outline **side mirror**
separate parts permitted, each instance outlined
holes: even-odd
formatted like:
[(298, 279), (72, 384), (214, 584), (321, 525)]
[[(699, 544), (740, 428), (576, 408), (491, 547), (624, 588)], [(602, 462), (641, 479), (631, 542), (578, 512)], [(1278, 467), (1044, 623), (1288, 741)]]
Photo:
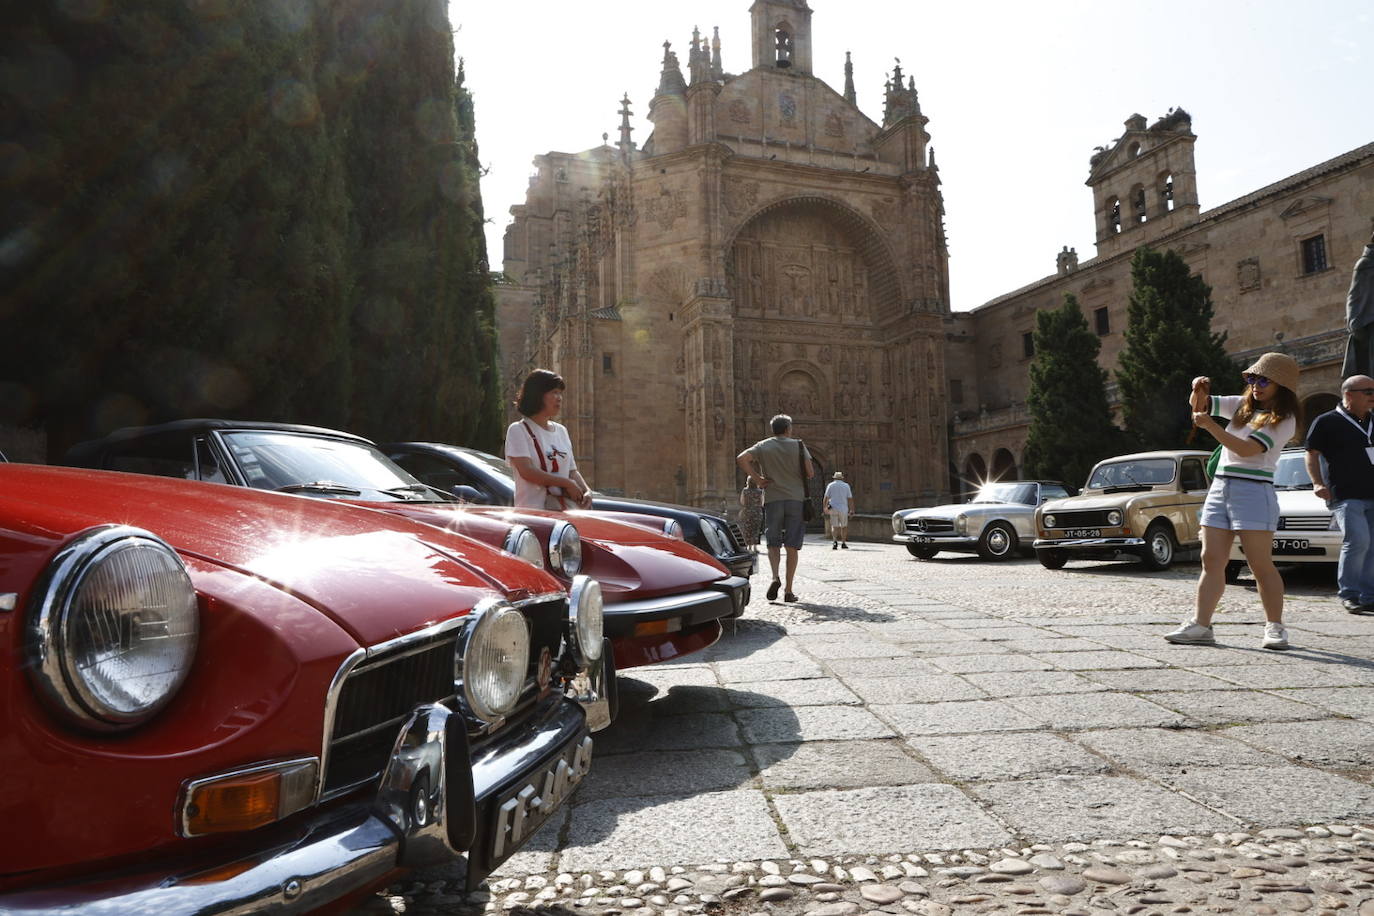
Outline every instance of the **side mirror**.
[(453, 495), (466, 502), (478, 504), (487, 504), (487, 498), (476, 489), (467, 485), (455, 485), (449, 490)]

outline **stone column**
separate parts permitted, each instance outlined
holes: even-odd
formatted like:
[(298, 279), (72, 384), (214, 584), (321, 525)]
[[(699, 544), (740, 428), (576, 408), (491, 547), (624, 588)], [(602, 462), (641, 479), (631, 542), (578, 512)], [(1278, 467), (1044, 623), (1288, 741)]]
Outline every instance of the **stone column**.
[(686, 443), (687, 497), (689, 504), (715, 511), (735, 493), (735, 457), (739, 450), (733, 436), (735, 411), (733, 303), (723, 278), (699, 278), (692, 294), (682, 309), (685, 379), (687, 394), (685, 439)]

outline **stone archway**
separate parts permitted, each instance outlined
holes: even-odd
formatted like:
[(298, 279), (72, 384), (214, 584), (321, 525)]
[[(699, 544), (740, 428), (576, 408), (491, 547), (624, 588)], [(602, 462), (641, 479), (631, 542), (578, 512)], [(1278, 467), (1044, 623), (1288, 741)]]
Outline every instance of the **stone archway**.
[(1015, 458), (1009, 450), (1001, 448), (994, 453), (991, 471), (989, 479), (994, 480), (1015, 480), (1019, 474)]
[(965, 459), (963, 475), (960, 482), (960, 494), (966, 494), (974, 492), (988, 479), (987, 465), (981, 455), (974, 452)]
[[(1302, 401), (1302, 414), (1304, 423), (1310, 426), (1311, 422), (1316, 416), (1334, 409), (1341, 402), (1337, 395), (1326, 392), (1322, 392), (1310, 396)], [(1300, 440), (1304, 434), (1304, 430), (1299, 428), (1298, 436)]]

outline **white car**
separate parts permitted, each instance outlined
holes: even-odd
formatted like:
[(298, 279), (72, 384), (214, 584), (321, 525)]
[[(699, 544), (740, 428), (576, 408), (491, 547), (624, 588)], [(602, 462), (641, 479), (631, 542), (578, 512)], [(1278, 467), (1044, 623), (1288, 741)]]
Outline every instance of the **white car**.
[(897, 510), (892, 517), (893, 541), (904, 543), (911, 556), (928, 560), (940, 551), (978, 553), (983, 559), (1001, 560), (1028, 549), (1035, 535), (1033, 521), (1036, 508), (1047, 500), (1068, 497), (1072, 492), (1058, 481), (1007, 481), (985, 483), (969, 503)]
[[(1275, 483), (1280, 511), (1279, 526), (1273, 537), (1273, 556), (1276, 563), (1337, 563), (1343, 537), (1332, 512), (1325, 502), (1314, 494), (1311, 480), (1304, 463), (1305, 449), (1295, 448), (1281, 452), (1275, 475)], [(1233, 542), (1231, 558), (1226, 568), (1226, 582), (1235, 582), (1246, 562), (1238, 538)]]

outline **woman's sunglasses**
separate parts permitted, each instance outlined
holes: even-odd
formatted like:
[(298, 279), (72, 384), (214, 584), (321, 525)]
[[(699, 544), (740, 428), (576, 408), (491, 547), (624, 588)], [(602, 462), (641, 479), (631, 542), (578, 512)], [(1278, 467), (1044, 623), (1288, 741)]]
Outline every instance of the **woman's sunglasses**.
[(1268, 386), (1272, 382), (1269, 378), (1259, 375), (1247, 374), (1242, 377), (1246, 384), (1257, 388), (1263, 388)]

